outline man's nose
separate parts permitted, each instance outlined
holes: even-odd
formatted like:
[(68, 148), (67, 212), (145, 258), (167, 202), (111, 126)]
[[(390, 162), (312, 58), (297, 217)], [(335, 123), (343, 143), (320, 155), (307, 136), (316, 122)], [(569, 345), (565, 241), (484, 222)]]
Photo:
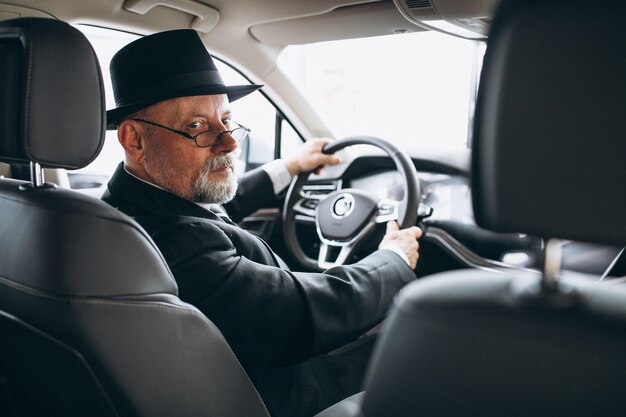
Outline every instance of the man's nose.
[(224, 131), (219, 139), (217, 144), (212, 148), (213, 152), (218, 154), (225, 153), (230, 153), (235, 151), (238, 147), (238, 142), (229, 131)]

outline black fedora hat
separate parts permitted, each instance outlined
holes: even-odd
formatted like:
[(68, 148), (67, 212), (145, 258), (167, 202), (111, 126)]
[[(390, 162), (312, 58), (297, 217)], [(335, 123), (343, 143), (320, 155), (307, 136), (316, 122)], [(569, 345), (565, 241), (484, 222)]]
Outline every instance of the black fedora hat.
[(111, 61), (110, 69), (116, 108), (107, 111), (107, 129), (115, 129), (120, 121), (129, 115), (164, 100), (180, 97), (203, 95), (226, 94), (231, 102), (263, 87), (255, 84), (232, 86), (225, 85), (211, 57), (196, 31), (189, 29), (182, 29), (158, 33), (141, 38), (127, 45), (115, 54)]

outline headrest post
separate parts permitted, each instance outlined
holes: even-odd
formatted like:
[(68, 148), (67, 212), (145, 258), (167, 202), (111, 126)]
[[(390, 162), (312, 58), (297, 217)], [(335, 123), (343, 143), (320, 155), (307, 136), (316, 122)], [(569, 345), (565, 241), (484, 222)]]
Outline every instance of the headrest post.
[(544, 266), (541, 284), (542, 289), (549, 291), (557, 291), (559, 284), (559, 277), (561, 270), (563, 246), (568, 242), (563, 240), (553, 239), (549, 239), (546, 243), (544, 249)]
[(31, 179), (30, 183), (26, 183), (19, 186), (19, 189), (23, 191), (42, 189), (56, 189), (56, 185), (51, 183), (45, 183), (44, 178), (44, 173), (42, 168), (40, 164), (36, 162), (30, 161), (30, 171)]
[(43, 170), (39, 163), (30, 161), (30, 169), (31, 183), (34, 188), (39, 188), (45, 183)]

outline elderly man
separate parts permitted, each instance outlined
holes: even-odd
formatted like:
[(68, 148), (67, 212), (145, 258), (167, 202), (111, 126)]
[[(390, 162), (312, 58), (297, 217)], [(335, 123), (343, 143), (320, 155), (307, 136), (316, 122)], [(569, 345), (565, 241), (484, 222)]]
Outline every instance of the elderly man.
[(148, 36), (131, 43), (117, 53), (110, 64), (117, 107), (107, 113), (109, 129), (116, 128), (126, 156), (109, 183), (103, 199), (136, 219), (151, 235), (166, 259), (178, 284), (181, 299), (195, 305), (217, 325), (228, 341), (274, 416), (311, 415), (360, 389), (369, 347), (355, 348), (344, 354), (324, 355), (354, 340), (382, 320), (393, 297), (402, 286), (414, 279), (420, 230), (415, 227), (399, 231), (395, 221), (389, 224), (380, 249), (354, 265), (333, 268), (322, 273), (291, 272), (266, 243), (222, 216), (217, 205), (223, 203), (235, 220), (272, 201), (293, 175), (341, 161), (336, 155), (324, 155), (320, 150), (329, 141), (318, 139), (307, 141), (293, 158), (275, 161), (241, 177), (238, 185), (234, 170), (236, 143), (249, 132), (233, 120), (229, 103), (261, 87), (256, 85), (225, 86), (210, 56), (195, 31), (177, 30)]

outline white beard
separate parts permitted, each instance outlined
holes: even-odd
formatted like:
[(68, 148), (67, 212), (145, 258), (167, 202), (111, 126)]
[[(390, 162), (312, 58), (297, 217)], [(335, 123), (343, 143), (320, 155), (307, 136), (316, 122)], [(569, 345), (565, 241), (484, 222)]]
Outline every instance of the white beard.
[(230, 172), (226, 180), (219, 182), (211, 182), (208, 178), (210, 173), (214, 170), (228, 166), (234, 167), (235, 159), (234, 154), (227, 154), (229, 155), (217, 156), (211, 159), (203, 169), (192, 185), (192, 196), (191, 201), (199, 203), (216, 204), (223, 204), (233, 199), (236, 193), (238, 185), (236, 176), (233, 170)]

